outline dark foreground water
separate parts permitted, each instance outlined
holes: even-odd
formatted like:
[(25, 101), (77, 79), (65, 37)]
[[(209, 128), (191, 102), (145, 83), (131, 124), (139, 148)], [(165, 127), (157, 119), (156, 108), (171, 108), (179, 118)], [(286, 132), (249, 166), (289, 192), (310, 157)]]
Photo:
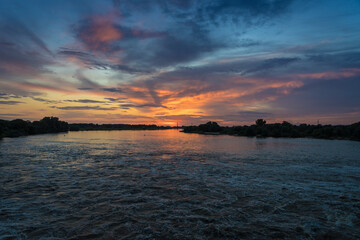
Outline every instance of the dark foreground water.
[(0, 239), (268, 239), (360, 239), (360, 142), (305, 139), (261, 139), (226, 136), (209, 136), (181, 133), (174, 130), (157, 131), (111, 131), (75, 132), (6, 139), (0, 140)]

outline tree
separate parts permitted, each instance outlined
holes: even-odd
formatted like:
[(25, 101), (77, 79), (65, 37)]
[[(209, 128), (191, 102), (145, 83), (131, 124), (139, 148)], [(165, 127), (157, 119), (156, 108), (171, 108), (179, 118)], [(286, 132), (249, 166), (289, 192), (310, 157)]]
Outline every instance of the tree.
[(215, 122), (213, 122), (209, 121), (208, 123), (199, 125), (199, 129), (204, 132), (219, 132), (223, 129)]
[(256, 123), (257, 126), (261, 127), (265, 125), (266, 123), (266, 121), (262, 119), (257, 119), (255, 123)]

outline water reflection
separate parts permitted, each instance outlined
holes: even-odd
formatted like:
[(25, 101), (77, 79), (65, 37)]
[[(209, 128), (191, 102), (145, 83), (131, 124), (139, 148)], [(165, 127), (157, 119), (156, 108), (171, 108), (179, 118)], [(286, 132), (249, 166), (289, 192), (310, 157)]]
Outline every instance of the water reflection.
[(267, 236), (274, 238), (325, 238), (329, 236), (340, 239), (355, 239), (359, 235), (360, 147), (359, 142), (304, 139), (262, 139), (226, 136), (210, 136), (181, 133), (175, 130), (158, 131), (105, 131), (71, 132), (67, 134), (50, 134), (2, 140), (0, 144), (0, 184), (1, 188), (0, 201), (0, 238), (37, 239), (75, 238), (130, 239), (162, 238), (195, 239), (223, 238), (234, 239), (258, 239)]
[(267, 143), (269, 142), (263, 139), (256, 139), (255, 144), (256, 144), (256, 148), (257, 150), (261, 150), (265, 148)]

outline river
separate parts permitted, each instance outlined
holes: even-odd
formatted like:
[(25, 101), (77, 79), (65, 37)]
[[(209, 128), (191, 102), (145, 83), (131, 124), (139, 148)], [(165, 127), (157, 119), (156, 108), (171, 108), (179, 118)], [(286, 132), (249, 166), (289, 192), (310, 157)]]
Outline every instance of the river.
[(268, 239), (360, 239), (360, 142), (335, 140), (267, 138), (261, 139), (244, 137), (203, 135), (182, 133), (175, 130), (150, 131), (89, 131), (39, 135), (15, 138), (6, 138), (0, 141), (0, 239)]

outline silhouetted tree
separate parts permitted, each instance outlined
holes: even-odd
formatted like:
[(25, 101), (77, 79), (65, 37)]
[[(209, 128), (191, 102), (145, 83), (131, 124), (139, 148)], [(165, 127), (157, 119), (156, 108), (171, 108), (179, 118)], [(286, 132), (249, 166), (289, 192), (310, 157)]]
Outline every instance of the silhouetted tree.
[(257, 119), (255, 123), (256, 123), (257, 126), (261, 127), (265, 125), (266, 123), (266, 121), (262, 119)]
[(353, 130), (352, 132), (351, 139), (358, 140), (360, 140), (360, 122), (357, 123), (353, 124), (352, 123), (351, 127)]
[(204, 132), (219, 132), (223, 129), (215, 122), (213, 122), (209, 121), (208, 123), (199, 125), (199, 129)]
[(286, 121), (283, 121), (282, 123), (282, 127), (283, 126), (291, 127), (292, 125), (292, 124)]
[(59, 119), (55, 117), (46, 117), (41, 120), (32, 122), (29, 121), (25, 121), (21, 119), (17, 119), (10, 121), (0, 120), (0, 137), (15, 137), (43, 133), (49, 133), (64, 132), (68, 131), (68, 122), (59, 121)]

